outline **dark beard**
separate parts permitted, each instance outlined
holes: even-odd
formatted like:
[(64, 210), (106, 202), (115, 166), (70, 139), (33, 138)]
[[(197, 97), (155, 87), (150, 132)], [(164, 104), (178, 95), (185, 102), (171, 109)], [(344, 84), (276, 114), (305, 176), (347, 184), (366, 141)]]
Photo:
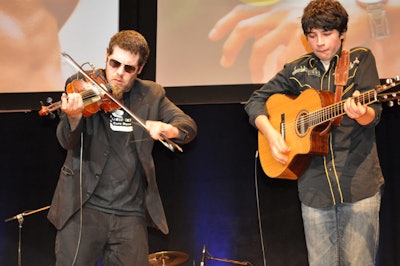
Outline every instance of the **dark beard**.
[(124, 91), (122, 87), (118, 86), (113, 86), (112, 93), (114, 98), (118, 100), (121, 100), (125, 91)]

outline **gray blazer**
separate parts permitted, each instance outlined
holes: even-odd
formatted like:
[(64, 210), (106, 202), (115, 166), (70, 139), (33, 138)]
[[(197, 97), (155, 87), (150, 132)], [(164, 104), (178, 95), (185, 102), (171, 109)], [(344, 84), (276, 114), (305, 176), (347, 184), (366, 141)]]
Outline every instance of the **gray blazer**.
[[(48, 218), (59, 231), (66, 223), (80, 208), (80, 174), (81, 142), (83, 142), (82, 187), (83, 205), (89, 199), (96, 187), (106, 163), (110, 149), (110, 145), (106, 131), (99, 113), (94, 114), (89, 117), (82, 119), (76, 130), (71, 131), (66, 114), (61, 113), (60, 120), (57, 130), (57, 137), (62, 147), (67, 150), (66, 159), (62, 168), (48, 215)], [(181, 137), (172, 140), (178, 144), (184, 144), (193, 140), (197, 133), (197, 127), (192, 118), (187, 115), (167, 98), (163, 87), (151, 81), (136, 79), (130, 94), (130, 106), (127, 106), (135, 115), (144, 120), (156, 120), (172, 124), (181, 130)], [(136, 146), (139, 159), (145, 173), (147, 184), (146, 188), (145, 201), (150, 225), (156, 227), (166, 235), (169, 231), (156, 180), (154, 163), (152, 153), (154, 142), (149, 136), (147, 132), (138, 125), (134, 125), (134, 135), (135, 139), (144, 141), (135, 141), (131, 143)]]

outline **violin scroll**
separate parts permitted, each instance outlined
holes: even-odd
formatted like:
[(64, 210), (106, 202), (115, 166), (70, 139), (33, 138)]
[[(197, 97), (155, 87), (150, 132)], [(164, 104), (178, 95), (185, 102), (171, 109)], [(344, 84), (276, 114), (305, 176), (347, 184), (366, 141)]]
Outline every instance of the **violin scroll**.
[(55, 111), (61, 107), (61, 106), (60, 102), (54, 103), (53, 104), (53, 99), (50, 97), (48, 97), (46, 101), (49, 105), (45, 106), (43, 102), (41, 101), (40, 100), (41, 106), (41, 108), (38, 113), (39, 113), (40, 116), (45, 116), (49, 115), (52, 120), (53, 118), (54, 120), (55, 116), (53, 112), (54, 111)]

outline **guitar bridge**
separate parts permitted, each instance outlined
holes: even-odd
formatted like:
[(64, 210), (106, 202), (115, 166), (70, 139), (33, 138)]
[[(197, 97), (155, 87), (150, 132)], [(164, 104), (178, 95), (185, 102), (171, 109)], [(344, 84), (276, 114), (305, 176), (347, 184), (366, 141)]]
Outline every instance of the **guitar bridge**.
[(286, 139), (285, 128), (285, 115), (283, 112), (281, 115), (280, 130), (281, 136), (284, 138), (282, 139)]

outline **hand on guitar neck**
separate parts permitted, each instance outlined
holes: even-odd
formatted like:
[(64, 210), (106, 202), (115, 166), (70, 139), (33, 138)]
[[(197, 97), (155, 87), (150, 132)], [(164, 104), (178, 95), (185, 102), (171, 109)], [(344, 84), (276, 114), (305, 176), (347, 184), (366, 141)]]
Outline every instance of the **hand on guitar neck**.
[(360, 92), (357, 90), (353, 93), (352, 97), (349, 97), (344, 103), (344, 110), (347, 116), (352, 119), (356, 120), (360, 125), (366, 125), (373, 121), (374, 117), (375, 117), (375, 113), (374, 109), (373, 109), (366, 104), (364, 104), (359, 101), (357, 103), (356, 99), (360, 96)]

